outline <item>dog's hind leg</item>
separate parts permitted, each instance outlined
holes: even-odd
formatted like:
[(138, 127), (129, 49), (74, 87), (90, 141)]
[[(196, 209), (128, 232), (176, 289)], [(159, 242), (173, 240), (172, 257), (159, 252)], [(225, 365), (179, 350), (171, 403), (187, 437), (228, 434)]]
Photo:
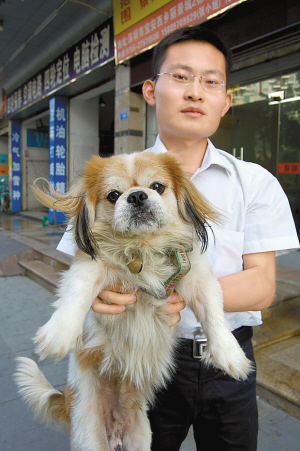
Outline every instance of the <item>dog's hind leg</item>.
[(150, 451), (151, 445), (151, 437), (152, 435), (149, 422), (147, 415), (146, 410), (143, 410), (136, 413), (130, 424), (125, 429), (123, 442), (124, 446), (124, 451)]
[(105, 393), (103, 393), (103, 388), (98, 378), (98, 374), (93, 368), (81, 369), (74, 355), (71, 355), (69, 373), (74, 391), (74, 401), (71, 412), (71, 437), (72, 451), (110, 451), (108, 439), (106, 431), (105, 413), (102, 407), (105, 402)]

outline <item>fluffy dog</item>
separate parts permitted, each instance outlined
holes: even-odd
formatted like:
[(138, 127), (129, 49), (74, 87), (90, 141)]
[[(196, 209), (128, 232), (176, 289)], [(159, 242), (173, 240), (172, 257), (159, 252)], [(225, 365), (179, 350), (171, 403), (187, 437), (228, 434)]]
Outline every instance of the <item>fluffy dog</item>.
[[(53, 422), (70, 430), (72, 451), (150, 451), (151, 433), (147, 416), (147, 406), (154, 401), (156, 390), (164, 386), (174, 370), (174, 350), (176, 343), (176, 327), (169, 328), (169, 317), (162, 311), (166, 303), (166, 297), (176, 288), (199, 320), (208, 339), (207, 348), (203, 357), (205, 362), (223, 370), (236, 379), (245, 379), (251, 370), (251, 364), (225, 323), (221, 288), (211, 269), (204, 252), (207, 244), (207, 221), (216, 221), (218, 216), (185, 175), (174, 158), (168, 153), (156, 155), (149, 151), (103, 159), (95, 155), (86, 165), (83, 176), (67, 194), (58, 194), (50, 187), (50, 194), (34, 186), (35, 195), (46, 206), (69, 213), (78, 249), (72, 267), (62, 275), (58, 290), (58, 299), (55, 303), (56, 310), (48, 322), (38, 330), (35, 340), (38, 354), (43, 359), (54, 355), (58, 360), (70, 353), (68, 384), (64, 393), (52, 387), (32, 360), (19, 357), (16, 379), (20, 391), (37, 416), (47, 423)], [(116, 315), (95, 314), (90, 308), (93, 301), (101, 291), (121, 282), (124, 289), (135, 289), (137, 302), (128, 306), (123, 314)]]

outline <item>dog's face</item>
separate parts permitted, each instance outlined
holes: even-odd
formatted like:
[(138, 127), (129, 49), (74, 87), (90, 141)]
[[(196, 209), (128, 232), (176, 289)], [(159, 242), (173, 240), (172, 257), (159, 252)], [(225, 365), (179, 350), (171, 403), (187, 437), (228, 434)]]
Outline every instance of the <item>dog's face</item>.
[[(96, 207), (96, 216), (95, 221), (105, 221), (112, 229), (116, 233), (135, 235), (155, 232), (168, 224), (178, 217), (178, 211), (173, 182), (162, 162), (152, 154), (142, 154), (125, 155), (104, 161), (105, 169), (99, 167), (102, 161), (97, 159), (88, 165), (88, 172), (97, 170), (98, 174), (103, 174), (98, 181), (98, 189), (99, 197)], [(153, 158), (158, 163), (153, 165)], [(87, 181), (91, 178), (87, 173)]]
[(168, 152), (163, 154), (154, 154), (149, 152), (126, 155), (125, 154), (104, 159), (94, 155), (86, 164), (83, 177), (67, 194), (61, 195), (50, 190), (56, 201), (49, 195), (44, 193), (35, 186), (34, 191), (39, 200), (49, 207), (70, 213), (74, 216), (75, 230), (75, 237), (78, 247), (95, 259), (97, 245), (95, 237), (101, 231), (110, 231), (114, 236), (121, 235), (126, 237), (164, 232), (167, 227), (174, 228), (180, 221), (191, 225), (195, 230), (198, 237), (201, 241), (204, 250), (207, 244), (206, 219), (216, 220), (217, 215), (185, 175), (176, 161)]

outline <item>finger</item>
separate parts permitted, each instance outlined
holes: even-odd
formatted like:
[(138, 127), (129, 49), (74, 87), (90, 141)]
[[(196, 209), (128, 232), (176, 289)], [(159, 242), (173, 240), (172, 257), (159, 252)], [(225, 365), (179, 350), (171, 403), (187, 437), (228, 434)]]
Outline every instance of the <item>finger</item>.
[(167, 304), (163, 310), (164, 312), (165, 313), (171, 315), (169, 314), (174, 314), (178, 313), (184, 309), (186, 305), (184, 301), (179, 301), (181, 302), (171, 303), (167, 303)]
[(183, 297), (181, 295), (176, 292), (172, 293), (170, 297), (167, 300), (167, 302), (172, 304), (173, 303), (177, 303), (183, 301)]
[(135, 302), (136, 302), (136, 295), (131, 293), (121, 293), (113, 291), (107, 290), (103, 290), (99, 295), (103, 302), (103, 303), (112, 304), (124, 305), (131, 304)]
[(94, 301), (92, 305), (92, 309), (95, 313), (108, 314), (117, 314), (125, 311), (126, 309), (125, 305), (120, 305), (103, 303), (102, 299), (98, 297), (94, 300)]
[(169, 326), (172, 327), (177, 324), (181, 321), (181, 317), (180, 313), (177, 313), (170, 315)]

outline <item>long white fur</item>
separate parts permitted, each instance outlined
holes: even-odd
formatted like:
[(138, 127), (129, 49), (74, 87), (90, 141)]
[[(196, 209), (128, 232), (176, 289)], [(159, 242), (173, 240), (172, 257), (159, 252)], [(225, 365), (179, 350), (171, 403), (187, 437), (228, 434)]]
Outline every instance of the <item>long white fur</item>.
[[(71, 353), (68, 382), (75, 394), (71, 415), (71, 442), (73, 451), (150, 451), (151, 433), (146, 412), (148, 403), (154, 401), (155, 391), (165, 385), (170, 378), (174, 367), (174, 348), (176, 327), (170, 328), (168, 324), (168, 316), (161, 312), (166, 304), (164, 283), (176, 268), (163, 250), (176, 248), (179, 244), (188, 248), (193, 243), (193, 250), (189, 255), (192, 269), (179, 283), (176, 289), (183, 297), (201, 323), (209, 342), (204, 357), (205, 362), (223, 370), (236, 379), (245, 379), (251, 370), (251, 365), (225, 322), (221, 285), (213, 274), (205, 254), (201, 254), (199, 244), (195, 239), (192, 227), (179, 217), (176, 198), (171, 192), (164, 197), (145, 187), (150, 200), (150, 206), (154, 219), (153, 223), (144, 228), (152, 233), (149, 240), (145, 239), (143, 226), (124, 241), (118, 232), (124, 233), (130, 229), (130, 214), (125, 213), (128, 205), (125, 200), (118, 203), (112, 217), (104, 217), (111, 222), (111, 233), (106, 233), (107, 228), (101, 228), (99, 224), (94, 226), (93, 233), (99, 244), (101, 258), (93, 260), (79, 250), (70, 269), (63, 273), (58, 290), (58, 299), (54, 305), (56, 309), (49, 321), (36, 334), (37, 352), (43, 359), (54, 355), (58, 360)], [(47, 416), (47, 402), (52, 394), (59, 394), (46, 380), (35, 364), (28, 359), (20, 359), (16, 378), (20, 391), (38, 416), (44, 420)], [(136, 287), (137, 303), (127, 306), (126, 312), (119, 315), (99, 315), (90, 310), (93, 300), (106, 287), (113, 286), (120, 280), (124, 281), (124, 287)], [(81, 367), (77, 359), (77, 352), (100, 349), (103, 356), (101, 364), (88, 369)], [(140, 274), (131, 274), (127, 267), (127, 262), (136, 255), (137, 248), (145, 266)], [(96, 218), (102, 218), (105, 212), (101, 205), (97, 207)], [(156, 293), (157, 298), (140, 289)], [(129, 156), (128, 165), (132, 165), (133, 157)], [(131, 408), (132, 399), (138, 408)], [(131, 193), (134, 188), (130, 188), (125, 194)], [(110, 381), (118, 381), (116, 387)]]

